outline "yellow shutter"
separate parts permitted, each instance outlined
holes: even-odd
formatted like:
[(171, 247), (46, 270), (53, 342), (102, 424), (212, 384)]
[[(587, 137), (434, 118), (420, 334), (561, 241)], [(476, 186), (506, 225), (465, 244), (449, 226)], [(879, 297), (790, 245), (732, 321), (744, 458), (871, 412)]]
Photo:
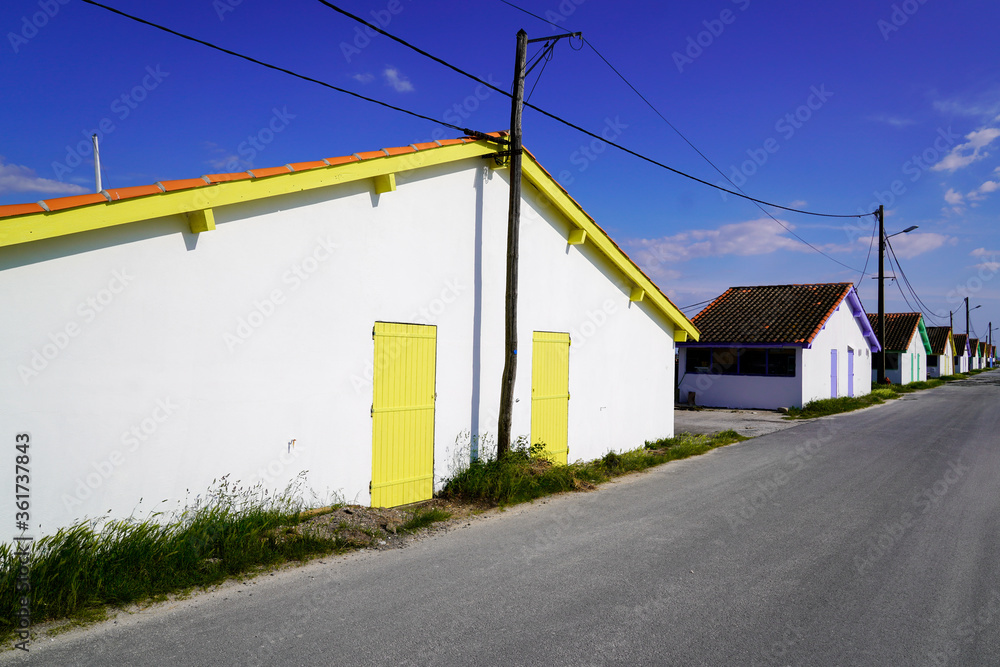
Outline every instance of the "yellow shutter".
[(430, 499), (433, 493), (436, 344), (436, 326), (376, 322), (373, 333), (375, 342), (372, 417), (372, 463), (371, 506), (376, 507), (390, 507)]
[(569, 354), (570, 338), (569, 333), (533, 332), (532, 363), (531, 444), (545, 443), (544, 453), (553, 463), (564, 464), (568, 463), (568, 446)]

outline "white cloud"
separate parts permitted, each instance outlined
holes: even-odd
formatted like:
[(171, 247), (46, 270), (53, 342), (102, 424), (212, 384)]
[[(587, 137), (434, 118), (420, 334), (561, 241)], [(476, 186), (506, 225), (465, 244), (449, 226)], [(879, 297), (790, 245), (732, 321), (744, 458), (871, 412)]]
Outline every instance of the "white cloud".
[(386, 67), (382, 72), (387, 84), (393, 88), (397, 92), (412, 92), (415, 90), (412, 83), (394, 67)]
[(795, 200), (788, 204), (789, 207), (803, 209), (808, 205), (808, 202), (804, 200)]
[(78, 185), (63, 182), (38, 176), (35, 171), (27, 166), (5, 163), (4, 158), (0, 155), (0, 194), (23, 193), (42, 193), (50, 195), (70, 195), (85, 194), (91, 191)]
[(871, 118), (871, 120), (889, 125), (896, 128), (901, 128), (917, 124), (915, 120), (907, 118), (903, 118), (895, 116), (879, 115)]
[(956, 146), (938, 163), (930, 168), (936, 171), (947, 171), (952, 172), (984, 158), (990, 154), (982, 150), (1000, 136), (1000, 129), (987, 127), (972, 132), (966, 135), (967, 142)]
[(954, 246), (957, 242), (957, 238), (937, 233), (928, 232), (926, 233), (912, 233), (895, 236), (891, 242), (893, 250), (896, 256), (906, 259), (913, 258), (941, 247), (946, 244)]
[(807, 246), (786, 235), (785, 231), (771, 219), (759, 219), (726, 225), (714, 230), (692, 230), (654, 239), (638, 239), (627, 242), (628, 247), (634, 250), (635, 259), (640, 266), (654, 270), (661, 264), (682, 262), (700, 258), (730, 255), (745, 256), (766, 254), (781, 250), (809, 250)]
[(969, 103), (961, 100), (953, 99), (948, 100), (934, 100), (933, 105), (937, 111), (949, 114), (966, 116), (985, 117), (992, 117), (1000, 111), (1000, 103), (994, 102), (980, 102)]
[(351, 75), (353, 79), (363, 84), (366, 84), (374, 80), (374, 75), (368, 72)]
[(995, 181), (987, 180), (974, 190), (967, 194), (967, 198), (972, 201), (981, 201), (985, 199), (987, 195), (1000, 189), (1000, 181)]
[(1000, 251), (987, 250), (984, 248), (977, 248), (970, 252), (970, 256), (977, 257), (994, 257), (1000, 254)]
[(964, 199), (963, 195), (952, 188), (949, 188), (944, 197), (946, 202), (952, 205), (956, 206), (962, 204)]

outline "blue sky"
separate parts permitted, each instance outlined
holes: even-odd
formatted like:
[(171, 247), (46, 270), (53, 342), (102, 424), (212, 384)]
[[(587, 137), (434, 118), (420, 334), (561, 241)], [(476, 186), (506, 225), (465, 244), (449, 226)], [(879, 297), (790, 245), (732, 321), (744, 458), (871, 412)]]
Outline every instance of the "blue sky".
[[(985, 337), (990, 319), (1000, 327), (1000, 98), (996, 38), (1000, 7), (994, 0), (804, 3), (727, 0), (691, 3), (584, 0), (518, 0), (517, 4), (560, 25), (560, 30), (496, 0), (437, 2), (414, 0), (343, 1), (340, 6), (505, 89), (511, 84), (516, 30), (523, 28), (534, 38), (577, 29), (703, 154), (753, 197), (820, 212), (854, 214), (885, 204), (888, 234), (916, 224), (920, 229), (891, 241), (908, 279), (931, 315), (928, 324), (942, 323), (970, 297), (974, 330)], [(104, 187), (119, 187), (310, 160), (454, 136), (458, 133), (207, 49), (75, 0), (6, 0), (0, 9), (0, 119), (0, 205), (89, 192), (94, 186), (88, 136), (100, 132)], [(876, 309), (876, 282), (860, 274), (876, 267), (876, 252), (868, 256), (874, 219), (821, 218), (770, 209), (785, 226), (833, 259), (808, 247), (755, 206), (646, 163), (528, 110), (524, 121), (524, 144), (680, 307), (709, 299), (733, 285), (854, 281), (868, 310)], [(510, 100), (356, 24), (313, 0), (106, 0), (114, 7), (231, 49), (447, 122), (484, 131), (507, 129)], [(530, 97), (532, 103), (667, 164), (711, 182), (725, 183), (722, 176), (617, 77), (592, 49), (563, 40)], [(904, 302), (895, 283), (886, 284), (888, 311), (916, 310)], [(956, 330), (964, 331), (964, 312), (956, 316)]]

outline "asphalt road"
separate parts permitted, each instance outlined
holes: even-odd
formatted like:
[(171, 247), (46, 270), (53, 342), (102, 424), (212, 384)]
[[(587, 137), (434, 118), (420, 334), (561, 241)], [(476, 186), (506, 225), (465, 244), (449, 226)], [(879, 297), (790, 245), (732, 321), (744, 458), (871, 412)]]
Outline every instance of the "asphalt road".
[(403, 549), (325, 561), (183, 603), (56, 638), (25, 655), (3, 654), (0, 662), (60, 665), (895, 665), (1000, 665), (1000, 417), (1000, 373), (991, 373), (855, 413), (810, 422), (604, 486), (596, 492), (568, 495), (508, 512)]

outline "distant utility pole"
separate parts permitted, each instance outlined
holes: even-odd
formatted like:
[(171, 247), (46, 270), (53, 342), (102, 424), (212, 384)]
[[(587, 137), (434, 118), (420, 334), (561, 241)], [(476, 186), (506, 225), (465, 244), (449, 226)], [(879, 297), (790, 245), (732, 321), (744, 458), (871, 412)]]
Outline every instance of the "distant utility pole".
[[(498, 424), (497, 459), (506, 455), (510, 450), (513, 395), (517, 363), (517, 317), (518, 255), (522, 165), (522, 120), (527, 44), (542, 41), (550, 42), (544, 50), (551, 51), (558, 40), (564, 37), (581, 35), (581, 33), (571, 33), (529, 40), (524, 29), (518, 31), (512, 99), (509, 145), (510, 187), (508, 224), (505, 309), (505, 362), (503, 370)], [(547, 57), (544, 51), (540, 58)]]
[(965, 304), (965, 311), (966, 317), (965, 330), (966, 336), (968, 336), (970, 327), (969, 325), (970, 321), (969, 312), (969, 298), (965, 296), (964, 300)]
[(878, 310), (877, 333), (880, 350), (878, 354), (878, 362), (879, 374), (876, 382), (880, 384), (885, 383), (886, 373), (885, 328), (884, 279), (884, 261), (885, 243), (884, 220), (884, 207), (880, 204), (877, 214), (879, 228), (878, 233), (879, 237), (878, 292)]

